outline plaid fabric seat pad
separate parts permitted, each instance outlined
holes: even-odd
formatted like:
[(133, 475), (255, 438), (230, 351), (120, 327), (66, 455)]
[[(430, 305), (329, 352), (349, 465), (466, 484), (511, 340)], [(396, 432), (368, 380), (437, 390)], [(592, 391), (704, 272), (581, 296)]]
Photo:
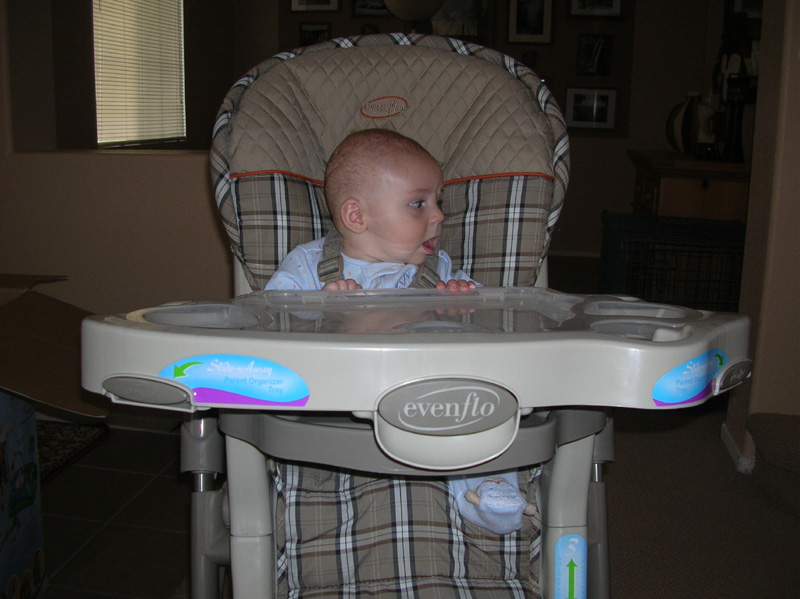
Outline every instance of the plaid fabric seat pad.
[[(491, 217), (470, 214), (458, 226), (449, 221), (441, 247), (455, 257), (464, 256), (464, 270), (485, 285), (526, 285), (534, 283), (561, 210), (569, 178), (569, 143), (563, 117), (549, 90), (534, 72), (507, 56), (490, 49), (452, 39), (414, 34), (382, 34), (344, 38), (285, 52), (263, 62), (237, 81), (226, 97), (215, 124), (210, 158), (213, 190), (232, 247), (252, 288), (261, 290), (290, 247), (323, 235), (329, 225), (321, 188), (325, 159), (346, 133), (366, 126), (359, 115), (364, 101), (381, 96), (406, 95), (412, 106), (393, 119), (367, 119), (369, 126), (391, 127), (423, 143), (443, 165), (446, 180), (472, 183), (484, 194), (490, 177), (501, 176), (504, 183), (488, 185), (499, 193), (492, 203), (504, 197), (511, 203)], [(529, 190), (534, 179), (534, 215), (527, 198), (519, 205), (515, 195), (505, 195), (502, 186), (516, 180), (515, 192)], [(466, 225), (494, 222), (484, 256), (482, 246), (469, 245), (483, 234), (482, 226), (472, 231)], [(523, 207), (524, 228), (502, 233), (501, 221), (512, 222), (519, 206)], [(299, 204), (291, 203), (287, 215), (276, 210), (284, 191), (299, 196)], [(273, 234), (265, 230), (271, 217), (279, 230)], [(452, 215), (459, 217), (463, 209), (455, 203)], [(463, 231), (452, 231), (452, 227), (466, 226)], [(297, 216), (299, 232), (292, 227)]]
[[(497, 535), (461, 519), (456, 503), (443, 479), (414, 479), (387, 477), (366, 477), (347, 471), (272, 461), (271, 469), (278, 491), (276, 541), (279, 553), (279, 595), (299, 598), (365, 596), (430, 598), (449, 597), (516, 597), (523, 598), (538, 597), (538, 552), (539, 530), (533, 519), (525, 517), (522, 530), (506, 535)], [(520, 472), (520, 489), (533, 500), (536, 477), (528, 470)]]
[(325, 203), (322, 185), (282, 174), (272, 173), (237, 178), (232, 181), (232, 194), (237, 201), (226, 204), (226, 209), (220, 211), (224, 227), (232, 237), (239, 240), (231, 249), (245, 267), (245, 273), (252, 289), (259, 290), (264, 288), (269, 279), (290, 250), (299, 245), (324, 236), (332, 225)]
[[(550, 238), (546, 223), (552, 207), (553, 181), (543, 177), (511, 176), (453, 182), (446, 184), (442, 207), (446, 218), (438, 245), (450, 254), (455, 266), (486, 286), (521, 286), (533, 284), (539, 271), (541, 258), (546, 252)], [(232, 191), (238, 201), (228, 204), (222, 215), (225, 229), (236, 231), (239, 242), (233, 251), (247, 266), (247, 275), (253, 289), (263, 289), (280, 262), (293, 247), (325, 235), (331, 226), (321, 185), (285, 174), (271, 173), (235, 178)]]
[(483, 179), (478, 178), (446, 185), (443, 208), (446, 218), (438, 244), (452, 257), (454, 265), (485, 286), (500, 287), (533, 285), (538, 275), (542, 258), (546, 253), (550, 240), (547, 224), (553, 198), (553, 181), (542, 177), (522, 176)]

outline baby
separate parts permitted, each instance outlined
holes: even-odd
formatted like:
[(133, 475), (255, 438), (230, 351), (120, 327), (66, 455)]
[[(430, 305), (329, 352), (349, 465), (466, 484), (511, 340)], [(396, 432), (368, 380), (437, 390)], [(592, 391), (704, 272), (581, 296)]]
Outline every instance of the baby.
[[(368, 129), (351, 134), (334, 150), (325, 171), (325, 193), (334, 228), (326, 237), (296, 247), (286, 257), (267, 284), (266, 289), (284, 290), (297, 289), (327, 290), (390, 289), (427, 286), (463, 293), (475, 288), (477, 284), (460, 270), (454, 272), (451, 257), (436, 247), (444, 218), (441, 205), (444, 183), (442, 170), (436, 160), (417, 142), (390, 130)], [(516, 472), (490, 477), (455, 477), (448, 480), (463, 517), (502, 535), (521, 528), (523, 512), (530, 515), (533, 509), (518, 490)]]

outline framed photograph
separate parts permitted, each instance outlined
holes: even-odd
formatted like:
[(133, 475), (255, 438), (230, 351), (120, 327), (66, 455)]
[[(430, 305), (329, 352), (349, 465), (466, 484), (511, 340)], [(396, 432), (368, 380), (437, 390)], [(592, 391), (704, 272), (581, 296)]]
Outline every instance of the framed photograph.
[(390, 16), (391, 14), (389, 10), (386, 6), (384, 0), (353, 0), (353, 16)]
[(335, 11), (339, 9), (339, 0), (291, 0), (291, 9), (293, 12), (316, 11)]
[(445, 0), (440, 10), (431, 20), (433, 34), (446, 37), (452, 37), (468, 41), (483, 42), (479, 38), (482, 29), (481, 24), (486, 22), (486, 15), (488, 0)]
[(549, 43), (551, 38), (552, 12), (553, 0), (509, 0), (509, 26), (508, 41), (514, 43)]
[(330, 23), (300, 23), (300, 46), (306, 46), (327, 41), (331, 38), (331, 27)]
[(569, 0), (570, 16), (583, 17), (617, 17), (621, 16), (621, 0)]
[(731, 9), (733, 13), (742, 12), (746, 14), (748, 18), (762, 19), (762, 0), (730, 0), (731, 4)]
[(737, 25), (735, 21), (740, 20), (746, 24), (746, 28), (751, 39), (756, 41), (761, 39), (762, 5), (762, 0), (726, 0), (724, 8), (724, 20), (725, 30), (737, 31)]
[(611, 68), (611, 50), (612, 36), (608, 35), (582, 34), (578, 36), (578, 46), (577, 75), (583, 75), (606, 76), (610, 74)]
[(613, 129), (615, 125), (616, 99), (616, 90), (606, 89), (567, 88), (566, 109), (566, 122), (569, 127), (600, 129)]

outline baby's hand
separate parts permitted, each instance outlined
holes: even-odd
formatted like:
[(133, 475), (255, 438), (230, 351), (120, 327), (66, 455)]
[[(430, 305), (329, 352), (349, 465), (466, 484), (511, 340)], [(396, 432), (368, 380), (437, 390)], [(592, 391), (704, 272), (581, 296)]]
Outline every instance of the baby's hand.
[[(439, 280), (436, 285), (437, 289), (463, 293), (476, 289), (477, 285), (473, 281), (451, 279), (447, 282)], [(437, 310), (437, 314), (441, 316), (457, 317), (473, 312), (473, 308), (458, 307), (460, 308), (452, 308), (445, 310)]]
[(324, 285), (322, 289), (325, 290), (357, 290), (362, 289), (362, 286), (352, 279), (341, 279), (334, 281), (330, 282)]
[(440, 280), (436, 284), (436, 289), (446, 289), (455, 292), (467, 292), (477, 288), (476, 284), (472, 281), (451, 279), (446, 283)]

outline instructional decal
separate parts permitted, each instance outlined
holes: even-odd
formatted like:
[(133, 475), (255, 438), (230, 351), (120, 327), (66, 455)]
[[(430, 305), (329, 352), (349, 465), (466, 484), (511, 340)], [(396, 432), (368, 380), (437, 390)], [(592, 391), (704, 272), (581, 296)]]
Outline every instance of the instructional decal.
[(554, 597), (561, 599), (587, 599), (587, 542), (581, 535), (566, 535), (558, 540), (555, 547)]
[(208, 354), (184, 358), (169, 365), (160, 372), (159, 376), (175, 380), (192, 389), (195, 405), (214, 407), (237, 406), (262, 407), (270, 405), (278, 406), (303, 406), (308, 402), (309, 391), (305, 382), (295, 373), (284, 366), (264, 359), (232, 354)]
[(657, 406), (669, 406), (700, 401), (713, 393), (713, 382), (719, 372), (729, 361), (728, 356), (720, 349), (713, 349), (676, 367), (659, 379), (653, 390), (653, 400)]

